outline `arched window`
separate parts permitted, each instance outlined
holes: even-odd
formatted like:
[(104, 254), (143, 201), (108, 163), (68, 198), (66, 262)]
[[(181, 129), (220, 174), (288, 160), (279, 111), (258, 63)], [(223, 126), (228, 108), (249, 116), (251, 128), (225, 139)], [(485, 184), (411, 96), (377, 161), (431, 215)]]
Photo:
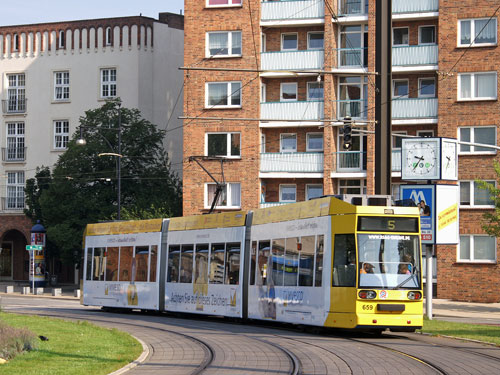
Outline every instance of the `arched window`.
[(19, 36), (18, 34), (14, 34), (13, 37), (13, 51), (15, 52), (19, 51)]
[(106, 37), (105, 41), (105, 45), (107, 46), (111, 46), (112, 44), (112, 29), (113, 28), (110, 27), (106, 28), (106, 33), (105, 37)]
[(65, 47), (65, 32), (61, 30), (59, 33), (59, 49), (64, 49)]

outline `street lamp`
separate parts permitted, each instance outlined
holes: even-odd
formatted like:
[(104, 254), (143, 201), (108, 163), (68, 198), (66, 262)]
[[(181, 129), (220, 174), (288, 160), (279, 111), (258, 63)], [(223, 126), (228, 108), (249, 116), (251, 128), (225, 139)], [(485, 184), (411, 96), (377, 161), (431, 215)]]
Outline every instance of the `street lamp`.
[[(97, 133), (108, 145), (113, 152), (103, 153), (98, 154), (99, 157), (104, 156), (113, 156), (117, 157), (117, 220), (121, 220), (121, 160), (123, 156), (121, 153), (121, 138), (122, 134), (121, 119), (121, 102), (118, 102), (118, 129), (112, 129), (106, 128), (106, 130), (117, 130), (118, 134), (118, 149), (115, 154), (114, 149), (110, 142), (101, 134)], [(76, 144), (82, 146), (86, 145), (86, 141), (83, 137), (83, 130), (86, 126), (80, 125), (80, 138), (76, 140)], [(100, 128), (92, 128), (98, 130)]]

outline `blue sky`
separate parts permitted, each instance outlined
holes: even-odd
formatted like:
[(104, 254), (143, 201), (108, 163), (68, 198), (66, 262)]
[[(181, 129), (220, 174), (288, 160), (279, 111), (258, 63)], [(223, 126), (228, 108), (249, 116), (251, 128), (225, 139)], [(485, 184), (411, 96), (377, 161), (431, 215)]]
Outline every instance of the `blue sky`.
[(157, 18), (159, 12), (166, 12), (179, 13), (180, 9), (184, 9), (184, 0), (82, 0), (25, 0), (21, 2), (13, 1), (2, 1), (0, 15), (0, 26), (15, 25), (88, 19), (140, 15)]

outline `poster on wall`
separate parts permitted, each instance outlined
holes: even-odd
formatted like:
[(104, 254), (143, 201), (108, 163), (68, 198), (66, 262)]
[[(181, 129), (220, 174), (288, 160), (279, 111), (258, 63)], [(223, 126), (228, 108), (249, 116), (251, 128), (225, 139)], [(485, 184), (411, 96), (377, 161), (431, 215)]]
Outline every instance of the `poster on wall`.
[(411, 199), (420, 210), (421, 232), (421, 240), (422, 244), (435, 244), (435, 228), (434, 224), (435, 210), (435, 189), (437, 185), (401, 185), (401, 190), (400, 195), (402, 199)]

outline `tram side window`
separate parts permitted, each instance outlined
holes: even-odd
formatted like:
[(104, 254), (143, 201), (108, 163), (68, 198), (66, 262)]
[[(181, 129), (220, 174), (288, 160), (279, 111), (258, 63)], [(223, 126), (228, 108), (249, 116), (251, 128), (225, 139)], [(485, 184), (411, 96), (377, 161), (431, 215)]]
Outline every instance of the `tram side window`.
[(225, 244), (212, 244), (211, 252), (210, 267), (210, 283), (215, 284), (223, 284), (224, 280), (224, 270), (225, 248)]
[(258, 271), (256, 277), (256, 285), (260, 286), (267, 285), (268, 268), (268, 264), (270, 253), (270, 240), (264, 241), (259, 241), (258, 248), (258, 256), (257, 260), (258, 264)]
[(313, 286), (314, 266), (315, 242), (315, 236), (302, 236), (301, 239), (302, 249), (300, 253), (299, 268), (299, 286)]
[(93, 280), (98, 281), (104, 281), (105, 263), (105, 248), (94, 248), (94, 252), (93, 273)]
[(157, 245), (152, 245), (150, 249), (150, 268), (149, 275), (150, 273), (149, 280), (151, 282), (156, 282), (157, 266), (157, 253), (158, 253), (157, 249)]
[(193, 282), (201, 284), (208, 284), (208, 256), (209, 244), (196, 244), (195, 267), (195, 278)]
[(251, 247), (251, 253), (250, 272), (250, 285), (255, 285), (256, 264), (257, 242), (257, 241), (253, 241)]
[(105, 280), (108, 281), (117, 281), (118, 279), (118, 266), (119, 252), (119, 248), (117, 247), (108, 247), (106, 251), (107, 254), (106, 259), (106, 269)]
[(273, 282), (275, 286), (283, 286), (284, 253), (285, 243), (285, 238), (282, 239), (274, 239), (272, 242), (272, 276)]
[(167, 282), (171, 282), (175, 283), (179, 282), (179, 274), (180, 252), (180, 245), (170, 245), (169, 247), (168, 270)]
[(126, 246), (124, 247), (120, 247), (120, 265), (119, 270), (120, 274), (119, 281), (131, 281), (133, 251), (133, 247)]
[(193, 245), (182, 245), (181, 253), (180, 272), (180, 283), (192, 283), (193, 259)]
[(284, 286), (297, 286), (298, 274), (299, 252), (301, 245), (298, 237), (293, 237), (291, 238), (287, 238), (286, 241), (284, 261)]
[(241, 243), (228, 243), (226, 246), (226, 261), (225, 274), (226, 276), (225, 280), (225, 284), (230, 284), (234, 285), (239, 284), (240, 259), (240, 255)]
[(136, 270), (135, 281), (140, 282), (147, 282), (148, 278), (148, 274), (149, 248), (148, 246), (141, 246), (135, 248), (135, 254)]
[(354, 287), (356, 279), (356, 264), (355, 241), (354, 234), (339, 234), (334, 236), (334, 254), (333, 269), (332, 286), (343, 287)]
[(320, 234), (317, 238), (316, 251), (315, 273), (315, 286), (320, 287), (322, 286), (323, 264), (324, 244), (324, 236)]
[(87, 248), (87, 256), (86, 275), (86, 280), (90, 281), (91, 279), (92, 281), (92, 268), (93, 252), (93, 248)]

